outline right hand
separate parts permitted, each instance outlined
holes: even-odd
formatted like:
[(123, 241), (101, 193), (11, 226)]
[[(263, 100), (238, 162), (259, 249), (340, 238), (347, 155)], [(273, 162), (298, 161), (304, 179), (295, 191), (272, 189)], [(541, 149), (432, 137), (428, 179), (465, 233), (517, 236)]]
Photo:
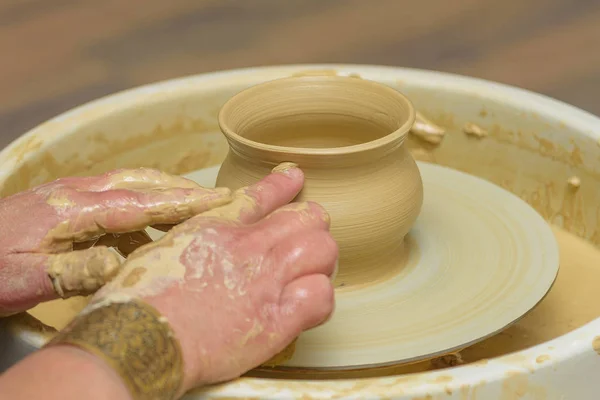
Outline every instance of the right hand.
[(323, 323), (332, 313), (334, 306), (334, 292), (330, 277), (334, 272), (339, 250), (329, 231), (329, 217), (322, 207), (314, 203), (288, 203), (301, 191), (304, 175), (299, 169), (293, 168), (286, 171), (272, 174), (253, 186), (237, 191), (231, 203), (200, 214), (175, 227), (159, 240), (138, 249), (130, 255), (118, 276), (93, 297), (90, 307), (96, 307), (102, 304), (130, 299), (140, 299), (154, 306), (167, 320), (181, 344), (185, 366), (184, 391), (194, 387), (232, 379), (261, 364), (282, 350), (303, 331)]

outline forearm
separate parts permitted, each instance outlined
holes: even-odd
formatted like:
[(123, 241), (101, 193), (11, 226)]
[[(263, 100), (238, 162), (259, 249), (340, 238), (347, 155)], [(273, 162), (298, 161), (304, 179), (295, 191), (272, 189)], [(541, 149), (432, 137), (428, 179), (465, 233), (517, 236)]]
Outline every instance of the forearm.
[(89, 353), (72, 346), (55, 346), (53, 347), (45, 348), (29, 356), (0, 376), (0, 391), (2, 398), (11, 399), (34, 399), (43, 398), (47, 400), (91, 400), (100, 399), (123, 400), (132, 400), (127, 388), (119, 376), (101, 359)]
[(178, 342), (169, 326), (152, 306), (139, 301), (132, 301), (101, 306), (80, 315), (41, 350), (27, 358), (0, 377), (0, 393), (14, 394), (13, 398), (32, 398), (71, 399), (155, 400), (175, 400), (185, 392), (182, 353)]

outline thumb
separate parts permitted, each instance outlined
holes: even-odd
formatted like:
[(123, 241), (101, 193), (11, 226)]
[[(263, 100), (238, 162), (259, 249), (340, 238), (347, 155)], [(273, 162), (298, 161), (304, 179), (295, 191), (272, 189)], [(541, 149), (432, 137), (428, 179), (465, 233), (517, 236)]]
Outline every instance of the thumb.
[(66, 298), (78, 295), (88, 295), (95, 292), (117, 275), (121, 268), (121, 258), (107, 247), (103, 246), (96, 246), (88, 249), (80, 250), (64, 253), (55, 254), (48, 256), (48, 260), (46, 272), (51, 281), (54, 292), (62, 298)]

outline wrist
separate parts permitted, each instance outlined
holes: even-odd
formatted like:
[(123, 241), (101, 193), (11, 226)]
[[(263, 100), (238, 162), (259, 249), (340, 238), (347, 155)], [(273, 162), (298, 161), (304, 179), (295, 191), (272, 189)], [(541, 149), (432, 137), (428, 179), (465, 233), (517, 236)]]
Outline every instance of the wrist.
[[(107, 393), (114, 394), (114, 398), (123, 399), (133, 399), (129, 391), (122, 378), (101, 358), (78, 347), (67, 345), (56, 345), (51, 347), (40, 349), (38, 356), (52, 360), (54, 365), (59, 366), (64, 371), (56, 371), (68, 380), (75, 376), (85, 377), (86, 381), (94, 380), (97, 386), (102, 386)], [(72, 371), (74, 374), (66, 373)]]
[(211, 348), (210, 343), (207, 343), (207, 332), (199, 331), (197, 327), (190, 323), (189, 316), (189, 311), (180, 306), (180, 300), (171, 298), (169, 295), (157, 297), (149, 297), (142, 300), (152, 306), (161, 316), (161, 320), (172, 329), (174, 338), (177, 338), (183, 361), (183, 375), (182, 390), (187, 391), (202, 386), (208, 385), (214, 383), (206, 374), (211, 363), (209, 359), (210, 353), (206, 348)]
[(156, 310), (152, 306), (141, 301), (131, 301), (124, 303), (112, 303), (93, 309), (80, 315), (66, 328), (62, 331), (47, 345), (46, 349), (69, 346), (75, 347), (99, 359), (119, 376), (133, 399), (159, 398), (167, 400), (175, 399), (183, 393), (183, 361), (180, 346), (171, 329)]
[(62, 400), (87, 398), (94, 399), (133, 400), (123, 380), (101, 359), (87, 352), (72, 346), (57, 345), (50, 348), (44, 348), (30, 355), (5, 372), (0, 377), (0, 397), (9, 399), (34, 399), (43, 398), (47, 400)]

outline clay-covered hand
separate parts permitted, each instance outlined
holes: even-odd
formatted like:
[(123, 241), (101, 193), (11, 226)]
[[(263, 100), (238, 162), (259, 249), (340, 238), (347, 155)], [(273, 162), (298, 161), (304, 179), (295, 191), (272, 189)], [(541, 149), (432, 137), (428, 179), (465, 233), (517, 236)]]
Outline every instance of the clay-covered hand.
[[(339, 250), (329, 231), (329, 217), (322, 207), (313, 203), (290, 203), (303, 186), (303, 173), (296, 167), (267, 176), (255, 185), (236, 191), (232, 203), (201, 214), (175, 227), (159, 240), (138, 249), (130, 255), (119, 275), (94, 295), (88, 310), (112, 303), (140, 299), (156, 308), (171, 327), (182, 348), (184, 363), (184, 389), (231, 379), (264, 362), (283, 349), (302, 332), (324, 322), (334, 309), (334, 291), (330, 278), (334, 271)], [(141, 341), (130, 345), (144, 345)]]
[(63, 178), (0, 200), (0, 316), (25, 310), (40, 302), (59, 297), (91, 294), (116, 275), (122, 265), (118, 255), (105, 246), (98, 246), (72, 251), (78, 243), (88, 243), (87, 247), (98, 239), (111, 238), (118, 246), (119, 236), (110, 234), (131, 233), (120, 238), (121, 243), (138, 239), (143, 242), (148, 240), (142, 229), (155, 224), (176, 224), (207, 210), (231, 202), (232, 196), (230, 189), (209, 189), (201, 187), (192, 181), (151, 169), (115, 170), (100, 176)]

